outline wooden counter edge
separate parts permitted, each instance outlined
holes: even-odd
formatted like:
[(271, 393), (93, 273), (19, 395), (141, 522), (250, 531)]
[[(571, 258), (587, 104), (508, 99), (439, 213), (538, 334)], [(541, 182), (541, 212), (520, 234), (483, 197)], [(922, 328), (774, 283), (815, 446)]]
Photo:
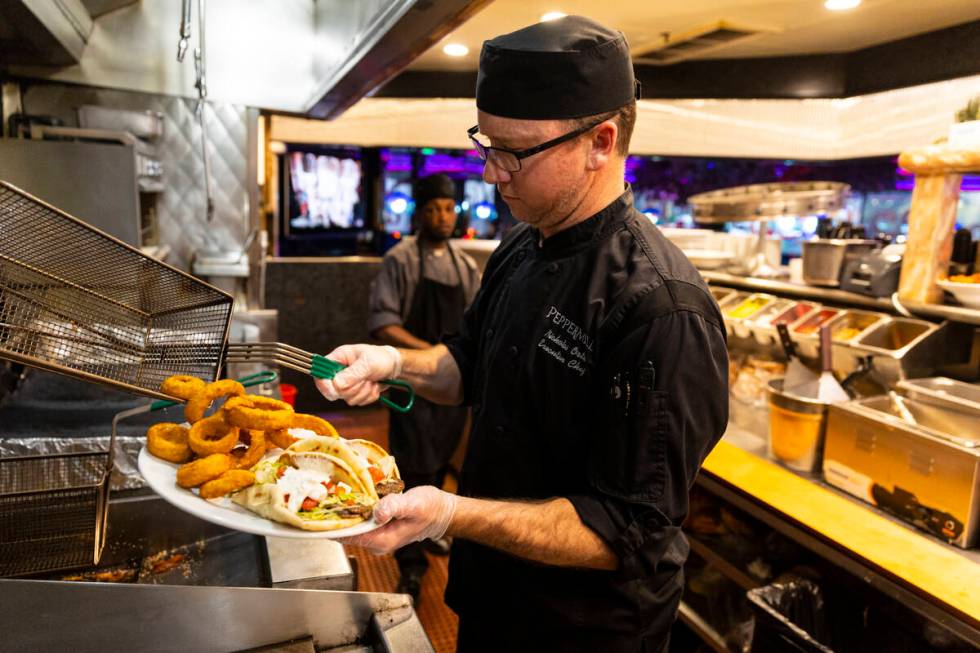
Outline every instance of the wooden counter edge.
[(946, 546), (893, 522), (865, 507), (842, 497), (769, 461), (747, 452), (730, 443), (721, 441), (704, 461), (704, 470), (779, 512), (784, 514), (924, 593), (980, 622), (980, 565), (952, 551)]

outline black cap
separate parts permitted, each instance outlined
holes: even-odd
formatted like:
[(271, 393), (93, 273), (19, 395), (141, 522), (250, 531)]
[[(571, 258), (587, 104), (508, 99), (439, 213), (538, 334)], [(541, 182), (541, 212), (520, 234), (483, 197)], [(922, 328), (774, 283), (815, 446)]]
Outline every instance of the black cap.
[(613, 111), (639, 98), (639, 89), (635, 79), (627, 41), (621, 33), (582, 16), (567, 16), (556, 20), (538, 23), (514, 32), (484, 42), (480, 59), (476, 93), (477, 106), (481, 110), (500, 117), (535, 120), (579, 118)]
[(441, 199), (446, 198), (455, 200), (455, 186), (452, 180), (447, 176), (443, 174), (434, 174), (418, 179), (415, 183), (413, 190), (413, 198), (416, 210), (420, 210), (428, 201), (435, 199)]

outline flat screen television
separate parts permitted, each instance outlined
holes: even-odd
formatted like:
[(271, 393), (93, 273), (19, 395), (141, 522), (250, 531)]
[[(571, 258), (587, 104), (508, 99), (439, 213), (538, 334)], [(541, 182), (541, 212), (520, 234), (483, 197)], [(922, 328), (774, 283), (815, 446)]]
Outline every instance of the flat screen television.
[(342, 146), (288, 145), (282, 157), (282, 203), (283, 211), (282, 232), (286, 237), (359, 231), (365, 228), (365, 177), (362, 167), (362, 152), (360, 148)]

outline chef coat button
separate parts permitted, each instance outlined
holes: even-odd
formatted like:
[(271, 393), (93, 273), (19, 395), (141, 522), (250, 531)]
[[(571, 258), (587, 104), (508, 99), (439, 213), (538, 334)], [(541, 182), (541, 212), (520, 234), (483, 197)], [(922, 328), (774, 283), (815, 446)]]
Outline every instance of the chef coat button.
[(504, 429), (502, 426), (498, 425), (496, 426), (495, 427), (495, 432), (498, 434), (502, 434), (504, 433)]
[(519, 353), (517, 352), (519, 351), (517, 347), (512, 345), (508, 348), (508, 352), (511, 356), (515, 356)]
[(551, 273), (557, 273), (559, 270), (559, 266), (557, 263), (553, 263), (548, 267), (548, 271)]
[(494, 329), (491, 328), (487, 330), (486, 335), (487, 338), (491, 338), (494, 334)]

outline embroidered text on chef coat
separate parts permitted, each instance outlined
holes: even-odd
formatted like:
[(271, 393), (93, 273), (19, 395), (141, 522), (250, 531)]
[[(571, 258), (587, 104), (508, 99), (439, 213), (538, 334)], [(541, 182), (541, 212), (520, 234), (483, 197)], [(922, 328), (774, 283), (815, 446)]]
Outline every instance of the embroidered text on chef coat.
[(556, 306), (551, 305), (546, 313), (545, 320), (553, 325), (542, 335), (537, 347), (581, 377), (585, 375), (587, 362), (592, 349), (593, 339), (585, 330), (565, 315)]

